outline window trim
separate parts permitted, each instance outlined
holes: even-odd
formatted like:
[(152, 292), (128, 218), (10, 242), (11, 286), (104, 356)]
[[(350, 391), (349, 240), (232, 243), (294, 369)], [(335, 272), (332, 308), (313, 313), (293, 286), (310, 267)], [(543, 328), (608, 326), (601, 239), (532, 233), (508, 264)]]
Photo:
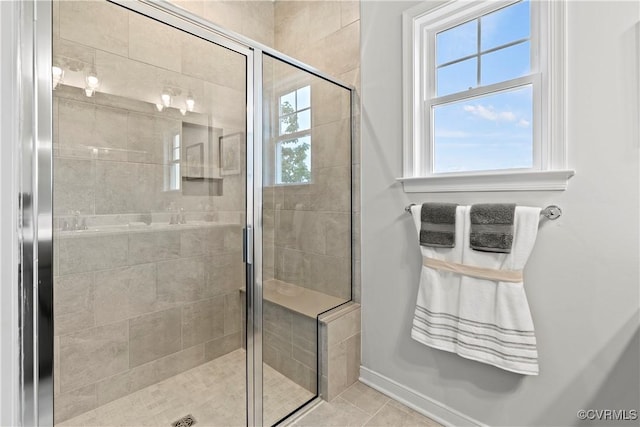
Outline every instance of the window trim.
[[(397, 180), (402, 182), (405, 192), (494, 191), (566, 190), (568, 178), (574, 175), (574, 171), (567, 169), (566, 140), (565, 81), (566, 5), (564, 0), (552, 2), (536, 2), (536, 12), (532, 14), (531, 38), (538, 37), (539, 45), (532, 49), (532, 64), (539, 64), (526, 78), (538, 79), (538, 90), (534, 89), (534, 98), (539, 95), (540, 101), (534, 103), (534, 117), (539, 118), (534, 125), (534, 169), (517, 169), (482, 171), (472, 171), (460, 173), (431, 173), (429, 166), (431, 159), (431, 141), (424, 141), (431, 133), (431, 120), (423, 118), (425, 102), (431, 100), (426, 96), (427, 81), (433, 73), (426, 73), (424, 69), (429, 69), (427, 51), (435, 47), (426, 45), (435, 38), (426, 37), (426, 31), (440, 31), (515, 3), (516, 0), (493, 1), (489, 0), (465, 1), (453, 0), (443, 4), (434, 1), (424, 2), (403, 12), (403, 176)], [(485, 91), (484, 87), (471, 90), (479, 93)], [(522, 81), (523, 77), (506, 82)], [(508, 185), (500, 182), (509, 179)]]

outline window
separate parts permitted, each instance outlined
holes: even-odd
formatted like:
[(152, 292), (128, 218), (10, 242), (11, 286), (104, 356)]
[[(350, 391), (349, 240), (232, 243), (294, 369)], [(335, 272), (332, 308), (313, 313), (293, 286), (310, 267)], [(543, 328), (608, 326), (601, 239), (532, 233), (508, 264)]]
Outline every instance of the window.
[(311, 95), (310, 86), (306, 86), (285, 94), (279, 97), (278, 110), (278, 134), (275, 145), (275, 184), (298, 184), (311, 182)]
[(180, 134), (175, 134), (168, 142), (167, 146), (166, 157), (167, 159), (165, 173), (165, 191), (180, 190), (181, 180), (181, 172), (180, 168), (181, 156)]
[[(556, 3), (525, 0), (500, 2), (455, 0), (434, 7), (435, 2), (425, 2), (404, 13), (405, 108), (405, 155), (403, 183), (406, 191), (436, 191), (564, 189), (572, 171), (565, 170), (563, 123), (563, 72), (557, 49), (562, 46), (562, 9)], [(510, 175), (508, 182), (503, 175)]]

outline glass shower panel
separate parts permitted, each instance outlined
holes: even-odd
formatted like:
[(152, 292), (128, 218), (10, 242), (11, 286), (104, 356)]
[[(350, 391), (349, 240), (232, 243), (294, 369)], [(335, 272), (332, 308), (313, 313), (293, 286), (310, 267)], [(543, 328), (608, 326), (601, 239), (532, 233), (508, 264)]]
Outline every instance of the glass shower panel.
[(265, 56), (263, 62), (263, 266), (263, 377), (264, 425), (271, 425), (319, 394), (325, 395), (328, 387), (325, 344), (318, 336), (320, 314), (351, 299), (351, 126), (350, 91), (272, 57)]
[(55, 1), (53, 5), (54, 213), (55, 424), (64, 425), (168, 425), (190, 415), (201, 425), (244, 425), (246, 421), (246, 359), (244, 345), (245, 269), (242, 256), (242, 230), (246, 221), (246, 149), (247, 57), (106, 1)]

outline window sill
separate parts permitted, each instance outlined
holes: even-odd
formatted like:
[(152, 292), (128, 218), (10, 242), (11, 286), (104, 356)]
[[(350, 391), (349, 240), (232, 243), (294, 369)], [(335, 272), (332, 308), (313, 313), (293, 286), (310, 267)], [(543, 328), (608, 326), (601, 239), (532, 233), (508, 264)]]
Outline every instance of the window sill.
[(569, 180), (576, 172), (572, 170), (554, 170), (552, 171), (525, 171), (519, 172), (513, 171), (470, 174), (444, 174), (436, 176), (414, 177), (407, 177), (397, 178), (397, 181), (402, 182), (404, 191), (408, 193), (419, 192), (424, 193), (447, 192), (478, 192), (501, 191), (565, 191)]

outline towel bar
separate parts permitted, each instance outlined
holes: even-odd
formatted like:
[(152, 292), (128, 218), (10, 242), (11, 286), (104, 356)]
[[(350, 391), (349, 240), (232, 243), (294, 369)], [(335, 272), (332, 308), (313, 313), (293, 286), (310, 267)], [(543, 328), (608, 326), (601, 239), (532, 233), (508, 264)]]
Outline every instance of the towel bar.
[[(554, 220), (558, 218), (562, 215), (562, 211), (560, 207), (556, 205), (550, 205), (542, 210), (540, 214), (547, 218), (547, 219)], [(408, 213), (411, 213), (411, 207), (416, 205), (411, 203), (410, 205), (406, 206), (404, 210)]]

